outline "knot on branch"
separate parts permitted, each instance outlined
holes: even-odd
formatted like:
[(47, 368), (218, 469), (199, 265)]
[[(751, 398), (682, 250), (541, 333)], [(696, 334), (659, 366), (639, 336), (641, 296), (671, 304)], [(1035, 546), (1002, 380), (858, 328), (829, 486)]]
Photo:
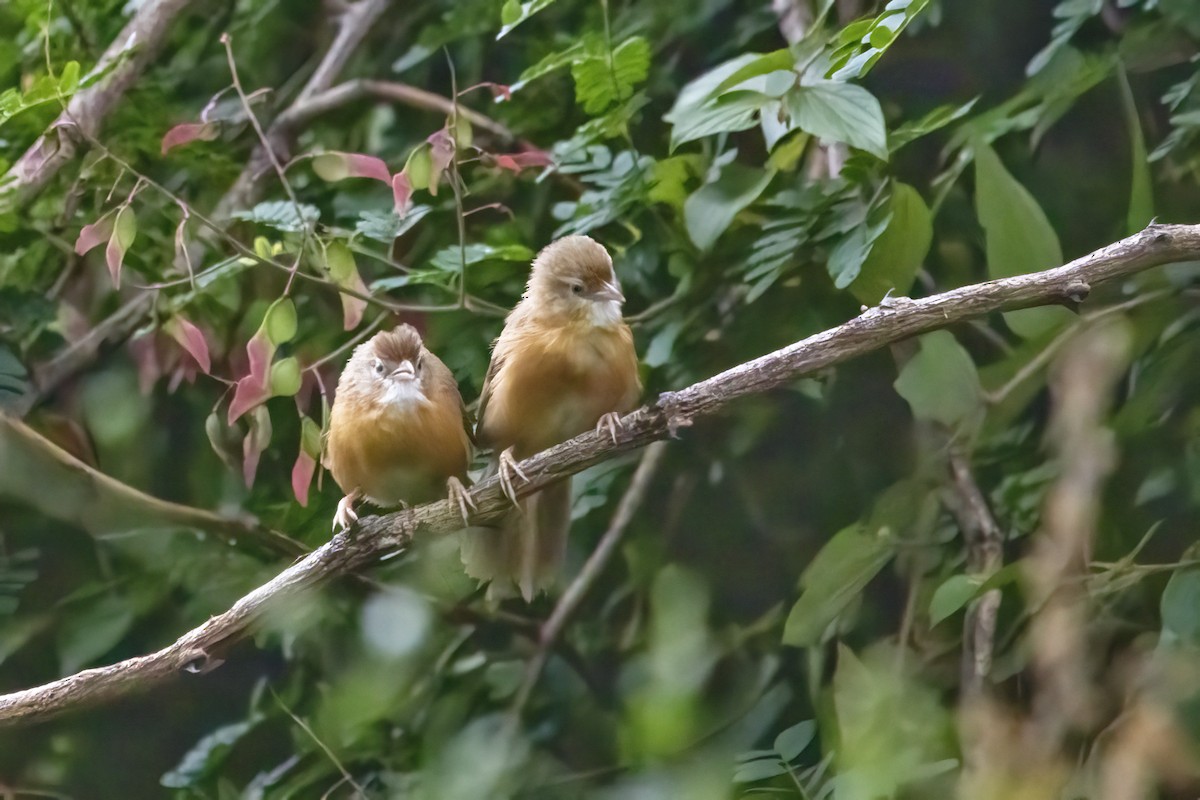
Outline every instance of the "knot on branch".
[(1089, 284), (1080, 280), (1074, 280), (1064, 286), (1062, 292), (1064, 299), (1074, 305), (1080, 304), (1089, 296), (1091, 289)]
[(224, 659), (212, 656), (206, 651), (202, 649), (196, 649), (187, 653), (185, 659), (180, 667), (181, 672), (200, 675), (205, 674), (219, 667), (224, 663)]

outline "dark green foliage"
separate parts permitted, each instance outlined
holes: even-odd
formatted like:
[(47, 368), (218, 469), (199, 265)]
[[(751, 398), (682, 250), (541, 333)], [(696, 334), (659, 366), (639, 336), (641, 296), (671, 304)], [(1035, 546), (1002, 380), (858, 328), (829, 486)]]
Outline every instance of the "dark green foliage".
[[(91, 141), (24, 207), (0, 194), (0, 403), (87, 464), (158, 498), (258, 519), (310, 547), (325, 541), (338, 492), (317, 464), (329, 398), (348, 347), (378, 327), (414, 322), (474, 400), (505, 311), (519, 298), (531, 257), (555, 236), (587, 232), (610, 248), (627, 297), (649, 399), (848, 320), (867, 306), (1055, 266), (1159, 221), (1198, 221), (1200, 4), (1192, 0), (1065, 0), (1059, 3), (804, 2), (805, 36), (788, 46), (769, 2), (482, 0), (395, 4), (376, 22), (337, 80), (401, 81), (486, 115), (507, 130), (366, 92), (299, 125), (279, 154), (287, 186), (267, 164), (255, 200), (230, 209), (227, 234), (205, 225), (259, 142), (234, 91), (220, 36), (226, 31), (251, 108), (265, 127), (292, 102), (333, 39), (328, 2), (197, 1)], [(1172, 725), (1153, 769), (1190, 797), (1200, 783), (1195, 765), (1174, 754), (1195, 752), (1200, 600), (1195, 544), (1200, 494), (1200, 347), (1195, 264), (1179, 264), (1094, 290), (1082, 308), (1032, 308), (933, 333), (746, 401), (680, 432), (619, 549), (564, 630), (518, 716), (512, 710), (553, 602), (489, 604), (463, 574), (453, 537), (431, 541), (270, 613), (215, 672), (24, 730), (0, 729), (0, 794), (38, 790), (79, 797), (282, 798), (354, 797), (725, 798), (1094, 797), (1130, 698), (1149, 696)], [(118, 526), (76, 516), (105, 498), (29, 472), (31, 465), (0, 449), (0, 518), (0, 694), (161, 648), (291, 563), (244, 540), (231, 544), (121, 503)], [(1114, 458), (1087, 564), (1078, 564), (1097, 717), (1051, 756), (1071, 790), (1023, 795), (1021, 784), (970, 794), (966, 759), (980, 740), (963, 699), (964, 626), (991, 590), (1001, 592), (989, 686), (998, 702), (1023, 719), (1040, 684), (1028, 631), (1040, 607), (1025, 580), (1062, 466), (1047, 447), (1055, 360), (1087, 319), (1120, 322), (1132, 354), (1108, 421)], [(0, 169), (9, 170), (73, 95), (107, 77), (93, 68), (138, 3), (18, 0), (0, 6)], [(569, 581), (607, 528), (637, 459), (600, 464), (575, 478)], [(949, 463), (964, 458), (1003, 537), (999, 569), (981, 570)], [(110, 338), (46, 393), (41, 379), (100, 330)], [(113, 329), (127, 302), (154, 291), (143, 315)]]

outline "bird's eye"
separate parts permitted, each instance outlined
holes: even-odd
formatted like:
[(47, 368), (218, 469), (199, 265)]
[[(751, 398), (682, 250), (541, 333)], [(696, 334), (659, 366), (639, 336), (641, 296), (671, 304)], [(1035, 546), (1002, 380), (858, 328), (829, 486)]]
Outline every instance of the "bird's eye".
[(571, 285), (571, 291), (577, 295), (582, 293), (583, 289), (582, 284), (576, 283)]
[(375, 359), (374, 362), (373, 367), (376, 374), (381, 375), (384, 373), (385, 369), (383, 362), (379, 359)]

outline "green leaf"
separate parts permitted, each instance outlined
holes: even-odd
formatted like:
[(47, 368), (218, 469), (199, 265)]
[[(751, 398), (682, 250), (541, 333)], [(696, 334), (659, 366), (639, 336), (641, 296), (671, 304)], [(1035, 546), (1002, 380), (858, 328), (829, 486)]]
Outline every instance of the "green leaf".
[(928, 5), (928, 0), (890, 0), (881, 14), (873, 19), (859, 20), (844, 28), (836, 42), (837, 46), (830, 58), (830, 67), (826, 76), (838, 80), (847, 80), (860, 78), (868, 72), (909, 23)]
[(761, 106), (773, 100), (754, 92), (729, 92), (721, 97), (715, 96), (718, 88), (728, 79), (739, 71), (763, 58), (763, 54), (747, 53), (725, 62), (686, 84), (680, 91), (673, 106), (662, 119), (672, 125), (671, 146), (672, 151), (680, 144), (720, 132), (743, 130), (754, 126), (756, 113)]
[(320, 218), (320, 211), (314, 206), (307, 204), (294, 204), (290, 201), (269, 201), (257, 204), (252, 210), (235, 211), (231, 214), (233, 218), (267, 226), (285, 232), (300, 232), (313, 226)]
[(357, 268), (353, 254), (345, 244), (336, 241), (328, 244), (326, 248), (326, 266), (332, 279), (340, 285), (345, 285), (357, 272)]
[(708, 250), (729, 226), (736, 215), (758, 198), (773, 176), (773, 172), (735, 164), (726, 165), (718, 179), (701, 187), (686, 200), (684, 207), (684, 221), (689, 236), (695, 245), (702, 250)]
[(801, 754), (814, 739), (816, 732), (816, 723), (812, 720), (805, 720), (784, 730), (775, 738), (773, 746), (775, 751), (786, 762), (790, 762)]
[(24, 366), (6, 345), (0, 344), (0, 409), (20, 404), (21, 398), (29, 391), (28, 373)]
[(861, 303), (875, 305), (891, 291), (899, 295), (907, 294), (929, 250), (932, 239), (932, 215), (918, 191), (907, 184), (895, 182), (888, 206), (890, 217), (886, 228), (875, 242), (858, 275), (850, 285), (850, 290)]
[(531, 0), (527, 2), (521, 3), (516, 0), (507, 0), (501, 10), (501, 17), (502, 27), (496, 37), (497, 40), (505, 36), (515, 28), (535, 14), (553, 4), (556, 0)]
[(984, 410), (980, 383), (975, 364), (965, 350), (949, 331), (935, 331), (919, 337), (919, 352), (904, 365), (894, 384), (897, 392), (909, 403), (915, 418), (939, 422), (955, 429), (964, 426), (972, 427), (980, 421)]
[(402, 172), (408, 176), (410, 184), (413, 190), (424, 190), (429, 189), (433, 169), (431, 147), (427, 144), (423, 143), (414, 149), (407, 160)]
[(287, 357), (271, 365), (269, 380), (272, 396), (293, 396), (300, 390), (302, 377), (301, 370), (298, 360), (294, 357)]
[(795, 126), (824, 140), (842, 142), (865, 151), (884, 161), (888, 159), (887, 135), (883, 115), (878, 100), (868, 91), (860, 86), (830, 81), (820, 81), (795, 87), (785, 97), (785, 106)]
[(1124, 69), (1118, 65), (1117, 76), (1121, 94), (1123, 111), (1130, 138), (1131, 154), (1131, 182), (1130, 199), (1126, 222), (1126, 232), (1131, 235), (1143, 229), (1154, 218), (1154, 203), (1152, 181), (1144, 136), (1134, 97)]
[(981, 589), (983, 582), (979, 577), (959, 574), (952, 576), (938, 586), (930, 602), (930, 626), (936, 625), (967, 605), (977, 594)]
[(734, 92), (677, 116), (672, 128), (671, 145), (672, 150), (684, 143), (715, 134), (745, 130), (755, 126), (757, 115), (765, 105), (774, 102), (772, 98), (753, 92)]
[(190, 749), (173, 769), (162, 776), (160, 780), (161, 785), (168, 788), (191, 788), (199, 786), (202, 781), (217, 774), (233, 747), (262, 721), (263, 717), (255, 715), (244, 721), (223, 726), (206, 735)]
[(973, 109), (979, 98), (977, 97), (961, 105), (948, 104), (937, 107), (917, 120), (903, 123), (889, 134), (889, 148), (893, 152), (912, 141), (937, 130), (965, 116)]
[(820, 644), (827, 629), (849, 606), (894, 554), (894, 544), (889, 536), (869, 531), (859, 522), (841, 530), (821, 549), (801, 577), (802, 594), (789, 613), (783, 635), (783, 644), (801, 647), (815, 646)]
[[(890, 212), (883, 210), (874, 212), (869, 216), (867, 224), (858, 225), (849, 231), (831, 250), (827, 263), (827, 270), (833, 279), (836, 288), (843, 289), (850, 285), (858, 276), (865, 261), (873, 250), (877, 240), (889, 225), (891, 217)], [(879, 218), (871, 220), (870, 216)]]
[(632, 97), (633, 87), (645, 80), (650, 66), (650, 46), (644, 38), (635, 36), (624, 41), (613, 50), (611, 57), (606, 53), (575, 61), (572, 65), (572, 73), (575, 83), (576, 100), (589, 115), (598, 115), (611, 106)]
[(760, 781), (787, 773), (787, 768), (778, 759), (773, 757), (746, 762), (736, 768), (733, 778), (733, 783), (746, 783)]
[(404, 234), (432, 210), (432, 206), (422, 205), (413, 205), (402, 220), (394, 211), (383, 212), (370, 210), (361, 212), (355, 226), (356, 233), (373, 240), (390, 245), (396, 238)]
[[(1200, 568), (1177, 569), (1170, 577), (1160, 599), (1160, 609), (1163, 634), (1167, 644), (1181, 643), (1190, 646), (1200, 646)], [(1189, 555), (1194, 558), (1196, 553), (1189, 551)]]
[(669, 362), (674, 349), (674, 345), (679, 333), (685, 328), (682, 320), (673, 320), (667, 324), (655, 334), (645, 352), (643, 360), (646, 365), (652, 368), (661, 366)]
[[(1039, 271), (1063, 264), (1061, 248), (1057, 237), (1044, 213), (1034, 198), (1004, 167), (990, 146), (980, 140), (974, 144), (976, 171), (976, 207), (980, 223), (984, 229), (989, 276), (994, 279)], [(1042, 335), (1072, 319), (1073, 315), (1066, 308), (1033, 308), (1004, 314), (1005, 322), (1022, 338), (1032, 338)]]
[(766, 54), (758, 55), (734, 71), (717, 85), (712, 91), (712, 95), (719, 95), (729, 90), (737, 87), (749, 79), (781, 71), (792, 71), (795, 64), (795, 60), (790, 50), (784, 48)]
[(271, 344), (276, 347), (293, 339), (297, 331), (297, 316), (295, 306), (292, 300), (286, 296), (272, 303), (265, 313), (262, 325)]
[(121, 595), (106, 593), (98, 599), (92, 600), (78, 607), (71, 607), (72, 613), (65, 617), (57, 636), (57, 649), (62, 675), (73, 674), (107, 653), (120, 642), (132, 626), (135, 616), (129, 602)]

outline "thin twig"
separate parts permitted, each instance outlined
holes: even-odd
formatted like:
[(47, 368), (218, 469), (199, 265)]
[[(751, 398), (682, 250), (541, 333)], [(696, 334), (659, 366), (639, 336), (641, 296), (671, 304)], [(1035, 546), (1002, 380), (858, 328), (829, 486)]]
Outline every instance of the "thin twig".
[(355, 790), (358, 798), (366, 798), (367, 794), (361, 785), (357, 783), (333, 751), (318, 737), (309, 725), (286, 705), (273, 688), (271, 692), (280, 708), (293, 720), (326, 755), (342, 776), (342, 782), (349, 783)]
[(510, 713), (514, 717), (520, 716), (537, 682), (555, 644), (569, 620), (614, 555), (628, 525), (641, 505), (666, 452), (666, 442), (658, 441), (646, 448), (628, 488), (622, 497), (606, 531), (576, 577), (565, 590), (548, 619), (541, 627), (536, 651), (527, 664), (522, 682), (515, 696)]
[[(518, 496), (527, 495), (588, 467), (674, 435), (698, 418), (715, 415), (737, 399), (784, 387), (797, 378), (880, 349), (898, 341), (997, 312), (1057, 303), (1074, 303), (1096, 283), (1126, 277), (1158, 265), (1200, 259), (1200, 225), (1150, 225), (1146, 230), (1058, 268), (963, 287), (915, 300), (897, 298), (837, 326), (730, 369), (678, 391), (667, 392), (621, 420), (615, 442), (607, 432), (590, 431), (526, 459), (517, 466), (528, 479), (517, 488)], [(352, 530), (334, 536), (332, 540), (236, 602), (233, 606), (158, 652), (72, 675), (38, 687), (0, 695), (0, 726), (45, 719), (66, 711), (110, 701), (157, 686), (185, 672), (206, 672), (219, 665), (225, 648), (248, 635), (269, 608), (336, 577), (350, 573), (408, 545), (416, 534), (428, 536), (459, 531), (463, 523), (457, 506), (443, 500), (384, 515), (363, 517)], [(470, 493), (476, 509), (471, 524), (485, 524), (510, 512), (511, 504), (494, 476), (477, 484)]]

